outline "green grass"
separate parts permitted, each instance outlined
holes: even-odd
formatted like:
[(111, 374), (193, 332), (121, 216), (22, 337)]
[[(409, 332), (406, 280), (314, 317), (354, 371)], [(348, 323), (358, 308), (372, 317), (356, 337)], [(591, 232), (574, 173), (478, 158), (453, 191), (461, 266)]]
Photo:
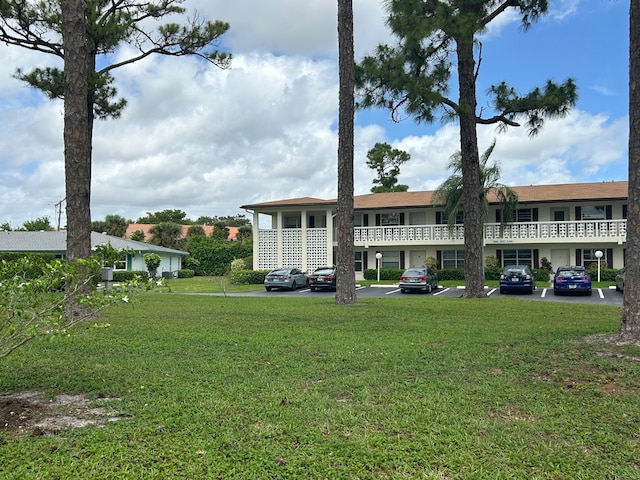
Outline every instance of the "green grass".
[(78, 328), (74, 336), (53, 343), (33, 342), (0, 364), (0, 394), (37, 389), (51, 394), (82, 392), (95, 399), (100, 392), (122, 399), (115, 404), (127, 418), (100, 428), (85, 428), (37, 437), (0, 433), (1, 479), (95, 478), (262, 479), (290, 478), (331, 479), (640, 479), (640, 365), (629, 357), (640, 357), (640, 349), (630, 345), (619, 347), (584, 341), (589, 335), (615, 332), (621, 309), (603, 306), (528, 301), (514, 298), (487, 301), (417, 296), (395, 299), (364, 299), (356, 306), (338, 307), (329, 299), (235, 297), (146, 294), (133, 303), (108, 310), (109, 329)]

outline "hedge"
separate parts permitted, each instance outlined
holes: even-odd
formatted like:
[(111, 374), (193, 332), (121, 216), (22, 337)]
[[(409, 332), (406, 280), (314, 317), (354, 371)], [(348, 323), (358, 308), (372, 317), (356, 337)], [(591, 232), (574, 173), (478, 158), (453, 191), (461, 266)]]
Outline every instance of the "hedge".
[(113, 282), (128, 282), (134, 280), (136, 276), (140, 276), (144, 279), (147, 279), (149, 275), (147, 271), (138, 271), (130, 270), (132, 271), (120, 270), (114, 270), (113, 273)]
[(178, 278), (190, 278), (194, 277), (195, 273), (195, 271), (191, 269), (180, 269), (182, 270), (178, 270), (177, 275)]
[(263, 284), (265, 277), (269, 272), (271, 270), (234, 270), (236, 271), (231, 271), (228, 275), (231, 283), (236, 285), (257, 284)]

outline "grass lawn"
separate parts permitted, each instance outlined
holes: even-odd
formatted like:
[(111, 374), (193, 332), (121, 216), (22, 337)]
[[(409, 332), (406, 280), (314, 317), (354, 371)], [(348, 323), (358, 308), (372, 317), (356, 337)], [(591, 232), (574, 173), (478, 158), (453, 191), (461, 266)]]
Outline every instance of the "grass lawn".
[(124, 418), (101, 427), (87, 427), (37, 435), (0, 430), (0, 479), (274, 479), (278, 478), (341, 479), (640, 479), (640, 348), (630, 345), (616, 346), (589, 336), (616, 332), (620, 308), (518, 299), (477, 300), (414, 296), (398, 299), (364, 299), (356, 306), (338, 307), (329, 299), (194, 296), (169, 293), (141, 295), (134, 303), (107, 310), (108, 329), (79, 327), (73, 336), (52, 343), (32, 342), (0, 363), (0, 396), (23, 391), (43, 391), (50, 395), (82, 393), (97, 403), (104, 397)]

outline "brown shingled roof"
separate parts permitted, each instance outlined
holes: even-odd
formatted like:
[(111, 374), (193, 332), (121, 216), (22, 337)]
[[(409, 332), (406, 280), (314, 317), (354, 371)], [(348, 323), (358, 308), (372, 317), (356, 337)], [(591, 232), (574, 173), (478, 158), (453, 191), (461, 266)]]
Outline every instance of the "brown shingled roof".
[[(519, 201), (523, 203), (599, 200), (625, 200), (628, 195), (628, 181), (610, 181), (606, 182), (565, 184), (518, 186), (510, 187), (518, 193)], [(354, 209), (359, 210), (365, 210), (385, 208), (421, 207), (432, 206), (432, 198), (435, 191), (418, 191), (416, 192), (399, 192), (377, 193), (358, 195), (354, 197)], [(240, 208), (251, 210), (258, 210), (270, 207), (297, 206), (337, 206), (337, 199), (325, 200), (310, 197), (301, 198), (244, 205)], [(490, 203), (496, 202), (495, 196), (489, 196)]]

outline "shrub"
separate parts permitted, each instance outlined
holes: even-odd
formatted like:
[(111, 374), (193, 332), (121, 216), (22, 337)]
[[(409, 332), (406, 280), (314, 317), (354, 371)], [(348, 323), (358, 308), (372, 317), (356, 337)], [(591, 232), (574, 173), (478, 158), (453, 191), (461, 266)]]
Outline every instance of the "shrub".
[[(403, 269), (389, 268), (380, 268), (380, 280), (398, 280), (404, 271)], [(378, 273), (377, 269), (365, 269), (363, 273), (365, 280), (377, 280)]]
[(534, 277), (537, 283), (538, 282), (548, 282), (550, 279), (550, 275), (549, 277), (550, 271), (545, 268), (541, 268), (539, 269), (533, 269)]
[(501, 268), (497, 266), (487, 266), (484, 270), (485, 279), (488, 280), (499, 280), (502, 272)]
[(231, 263), (231, 271), (246, 270), (246, 265), (244, 259), (235, 258)]
[(454, 268), (450, 269), (437, 270), (439, 280), (450, 280), (461, 281), (465, 279), (464, 272), (464, 268)]
[[(615, 278), (619, 270), (620, 269), (603, 268), (601, 264), (600, 275), (600, 280), (604, 282), (615, 282)], [(591, 276), (592, 281), (598, 281), (598, 275), (597, 262), (596, 266), (587, 270)]]
[(148, 277), (148, 272), (144, 271), (136, 271), (115, 270), (113, 273), (113, 282), (128, 282), (132, 281), (138, 277), (146, 280)]
[(257, 284), (263, 284), (266, 275), (268, 274), (270, 270), (232, 270), (229, 274), (229, 278), (231, 283), (236, 285)]
[(177, 274), (178, 278), (190, 278), (194, 277), (195, 273), (194, 270), (190, 269), (180, 269), (182, 270), (178, 270)]

